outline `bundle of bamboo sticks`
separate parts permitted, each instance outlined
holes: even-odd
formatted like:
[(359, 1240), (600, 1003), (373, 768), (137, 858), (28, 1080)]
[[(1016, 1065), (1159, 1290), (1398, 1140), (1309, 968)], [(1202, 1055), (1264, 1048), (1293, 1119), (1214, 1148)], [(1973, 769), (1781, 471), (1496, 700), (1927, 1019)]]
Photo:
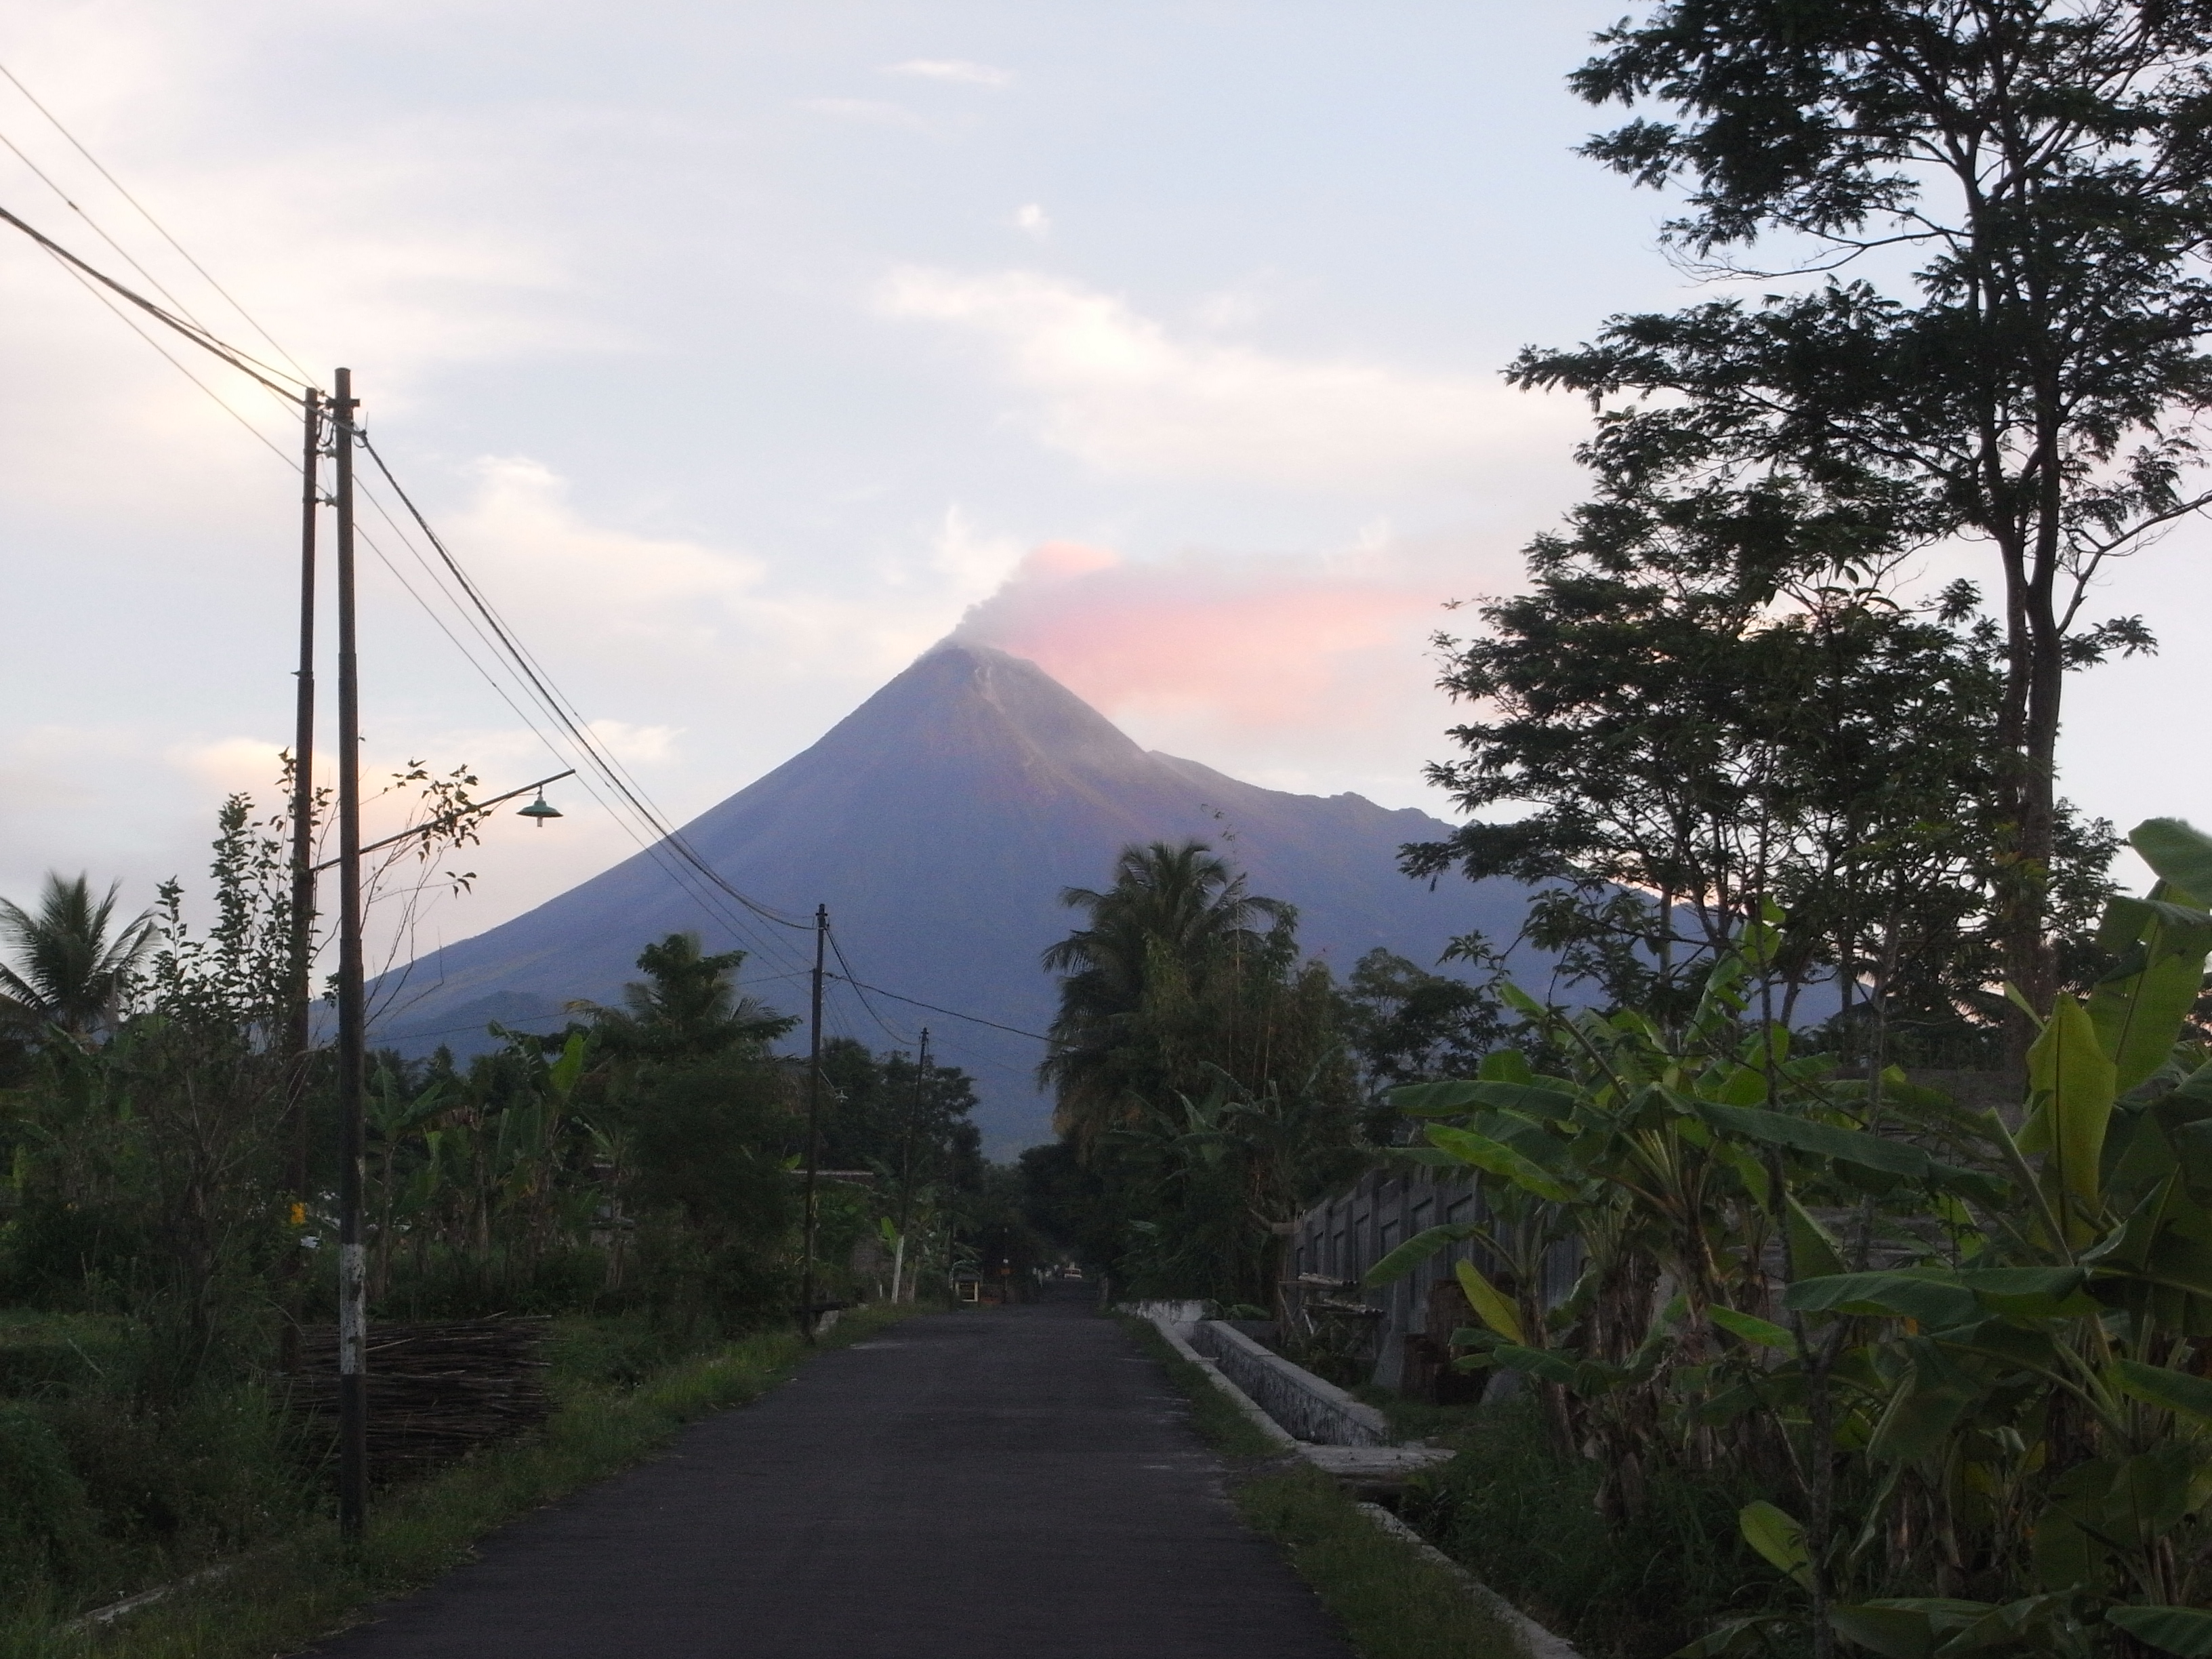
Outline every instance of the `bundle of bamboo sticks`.
[[(533, 1318), (491, 1318), (432, 1323), (371, 1325), (368, 1340), (368, 1460), (372, 1479), (383, 1484), (418, 1476), (489, 1441), (537, 1426), (550, 1412), (544, 1381), (545, 1363), (536, 1357), (550, 1322)], [(337, 1420), (337, 1339), (334, 1327), (310, 1327), (301, 1332), (298, 1369), (290, 1380), (292, 1405), (311, 1420), (316, 1431), (335, 1435)]]

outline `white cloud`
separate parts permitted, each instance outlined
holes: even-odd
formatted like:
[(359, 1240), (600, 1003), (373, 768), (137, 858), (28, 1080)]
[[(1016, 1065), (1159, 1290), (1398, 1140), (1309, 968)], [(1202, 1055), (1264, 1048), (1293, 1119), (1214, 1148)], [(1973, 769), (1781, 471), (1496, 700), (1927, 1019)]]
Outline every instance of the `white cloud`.
[[(866, 684), (895, 672), (954, 624), (963, 609), (994, 589), (1020, 561), (1024, 544), (1010, 536), (984, 533), (957, 503), (932, 528), (910, 536), (836, 581), (812, 581), (747, 551), (606, 526), (576, 510), (567, 482), (535, 459), (502, 456), (474, 462), (475, 495), (463, 509), (448, 516), (447, 539), (497, 605), (546, 660), (582, 665), (604, 683), (633, 684), (665, 707), (684, 705), (761, 675)], [(617, 724), (609, 740), (622, 756), (650, 763), (673, 757), (681, 727)]]
[(261, 798), (273, 798), (282, 769), (283, 745), (257, 738), (235, 736), (215, 740), (171, 744), (165, 757), (169, 764), (212, 796), (241, 793)]
[(979, 599), (1001, 586), (1023, 562), (1027, 549), (1017, 537), (981, 534), (969, 514), (957, 503), (947, 507), (939, 532), (932, 542), (930, 565), (933, 574), (950, 581), (954, 591)]
[(1107, 473), (1231, 480), (1296, 489), (1358, 489), (1455, 483), (1468, 486), (1510, 474), (1534, 453), (1555, 459), (1578, 423), (1578, 410), (1511, 391), (1494, 377), (1420, 372), (1353, 358), (1290, 357), (1209, 338), (1178, 337), (1120, 297), (1042, 273), (1017, 270), (976, 276), (912, 266), (896, 270), (880, 288), (877, 303), (884, 315), (952, 325), (989, 343), (1006, 377), (1039, 401), (1038, 436)]
[(602, 745), (623, 764), (662, 764), (678, 758), (676, 743), (682, 728), (662, 725), (639, 725), (612, 720), (595, 720), (588, 722), (589, 729)]
[(1000, 88), (1011, 85), (1014, 77), (1010, 71), (965, 59), (915, 59), (886, 67), (885, 74)]
[(847, 98), (818, 98), (796, 100), (799, 107), (834, 118), (864, 125), (889, 126), (928, 131), (932, 125), (921, 116), (898, 105), (879, 100)]
[(1017, 228), (1041, 241), (1049, 239), (1052, 227), (1050, 220), (1040, 204), (1028, 204), (1019, 208), (1014, 216), (1013, 222)]
[(659, 643), (696, 639), (753, 592), (764, 574), (761, 561), (679, 538), (656, 538), (592, 525), (572, 509), (567, 483), (542, 464), (526, 457), (486, 457), (473, 465), (477, 488), (474, 501), (453, 524), (454, 544), (499, 568), (501, 586), (558, 594), (562, 609), (588, 620), (591, 629)]

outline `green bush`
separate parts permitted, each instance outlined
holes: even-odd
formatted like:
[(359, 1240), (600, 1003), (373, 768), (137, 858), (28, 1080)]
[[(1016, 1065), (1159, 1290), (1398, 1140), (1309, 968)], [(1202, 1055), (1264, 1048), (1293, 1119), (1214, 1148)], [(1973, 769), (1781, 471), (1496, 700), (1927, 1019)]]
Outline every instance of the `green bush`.
[(1737, 1509), (1751, 1497), (1720, 1470), (1698, 1481), (1669, 1470), (1651, 1480), (1644, 1505), (1632, 1520), (1608, 1522), (1596, 1508), (1604, 1471), (1588, 1459), (1563, 1458), (1553, 1451), (1531, 1401), (1522, 1399), (1483, 1408), (1455, 1443), (1459, 1455), (1415, 1485), (1402, 1510), (1406, 1518), (1499, 1593), (1570, 1639), (1590, 1659), (1661, 1659), (1721, 1620), (1766, 1611), (1778, 1595), (1774, 1574), (1744, 1545), (1737, 1526)]
[[(477, 1318), (501, 1315), (556, 1316), (589, 1312), (613, 1299), (607, 1293), (608, 1256), (605, 1249), (576, 1244), (532, 1254), (501, 1250), (465, 1255), (441, 1246), (425, 1252), (419, 1261), (404, 1249), (394, 1255), (390, 1285), (371, 1312), (373, 1319), (401, 1322)], [(329, 1305), (317, 1310), (325, 1322), (334, 1317), (335, 1276), (319, 1289)]]
[(64, 1445), (48, 1423), (28, 1406), (0, 1404), (0, 1581), (22, 1587), (67, 1583), (82, 1578), (97, 1557), (98, 1541), (94, 1509)]

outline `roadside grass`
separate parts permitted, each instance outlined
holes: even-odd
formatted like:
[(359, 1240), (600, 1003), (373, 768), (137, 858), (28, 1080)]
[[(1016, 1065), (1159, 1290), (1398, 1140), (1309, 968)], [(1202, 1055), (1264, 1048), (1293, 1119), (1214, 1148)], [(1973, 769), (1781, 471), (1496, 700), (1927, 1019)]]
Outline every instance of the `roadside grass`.
[(1428, 1439), (1456, 1446), (1459, 1437), (1482, 1425), (1485, 1407), (1476, 1404), (1439, 1406), (1405, 1397), (1393, 1390), (1367, 1384), (1349, 1390), (1356, 1399), (1383, 1413), (1393, 1434), (1401, 1440)]
[(1340, 1625), (1361, 1659), (1522, 1659), (1524, 1650), (1516, 1633), (1470, 1595), (1460, 1578), (1407, 1542), (1380, 1529), (1334, 1480), (1301, 1461), (1286, 1457), (1196, 1366), (1176, 1353), (1150, 1322), (1125, 1316), (1121, 1322), (1139, 1346), (1160, 1363), (1189, 1402), (1194, 1426), (1230, 1464), (1231, 1496), (1248, 1524), (1283, 1547), (1291, 1565)]
[(1224, 1457), (1243, 1462), (1275, 1457), (1280, 1449), (1212, 1383), (1202, 1369), (1180, 1355), (1149, 1320), (1117, 1314), (1116, 1318), (1137, 1345), (1161, 1364), (1188, 1401), (1193, 1422), (1203, 1438)]
[[(318, 1519), (279, 1544), (230, 1564), (220, 1577), (181, 1587), (162, 1600), (103, 1626), (88, 1627), (53, 1610), (21, 1609), (0, 1626), (0, 1659), (259, 1659), (295, 1652), (354, 1623), (370, 1605), (416, 1589), (468, 1559), (476, 1541), (503, 1524), (641, 1461), (696, 1419), (755, 1400), (789, 1377), (809, 1352), (795, 1332), (756, 1334), (649, 1371), (634, 1385), (590, 1382), (569, 1389), (542, 1433), (493, 1446), (430, 1480), (381, 1493), (374, 1505), (368, 1540), (358, 1550), (345, 1547), (332, 1520)], [(824, 1350), (846, 1346), (918, 1310), (910, 1305), (854, 1310), (820, 1344)]]
[(1497, 1591), (1591, 1656), (1612, 1659), (1662, 1659), (1723, 1620), (1778, 1610), (1786, 1604), (1782, 1583), (1743, 1540), (1736, 1518), (1742, 1504), (1762, 1494), (1747, 1475), (1720, 1468), (1697, 1480), (1663, 1468), (1649, 1475), (1642, 1508), (1632, 1520), (1608, 1523), (1595, 1502), (1603, 1471), (1588, 1460), (1558, 1454), (1532, 1401), (1521, 1398), (1480, 1408), (1475, 1429), (1447, 1437), (1458, 1456), (1418, 1481), (1401, 1508), (1407, 1521)]

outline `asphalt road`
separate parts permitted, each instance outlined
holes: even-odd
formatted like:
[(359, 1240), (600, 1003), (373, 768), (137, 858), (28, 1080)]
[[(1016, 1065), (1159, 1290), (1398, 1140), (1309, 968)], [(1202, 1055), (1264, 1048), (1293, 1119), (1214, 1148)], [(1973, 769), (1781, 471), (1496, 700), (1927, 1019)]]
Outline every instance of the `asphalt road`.
[(374, 1622), (315, 1650), (336, 1659), (1350, 1659), (1350, 1650), (1272, 1545), (1243, 1529), (1224, 1494), (1219, 1466), (1194, 1433), (1164, 1374), (1086, 1304), (1062, 1299), (1024, 1307), (915, 1317), (851, 1348), (817, 1357), (785, 1388), (690, 1428), (665, 1455), (511, 1526), (484, 1542), (480, 1558), (413, 1598), (375, 1610)]

